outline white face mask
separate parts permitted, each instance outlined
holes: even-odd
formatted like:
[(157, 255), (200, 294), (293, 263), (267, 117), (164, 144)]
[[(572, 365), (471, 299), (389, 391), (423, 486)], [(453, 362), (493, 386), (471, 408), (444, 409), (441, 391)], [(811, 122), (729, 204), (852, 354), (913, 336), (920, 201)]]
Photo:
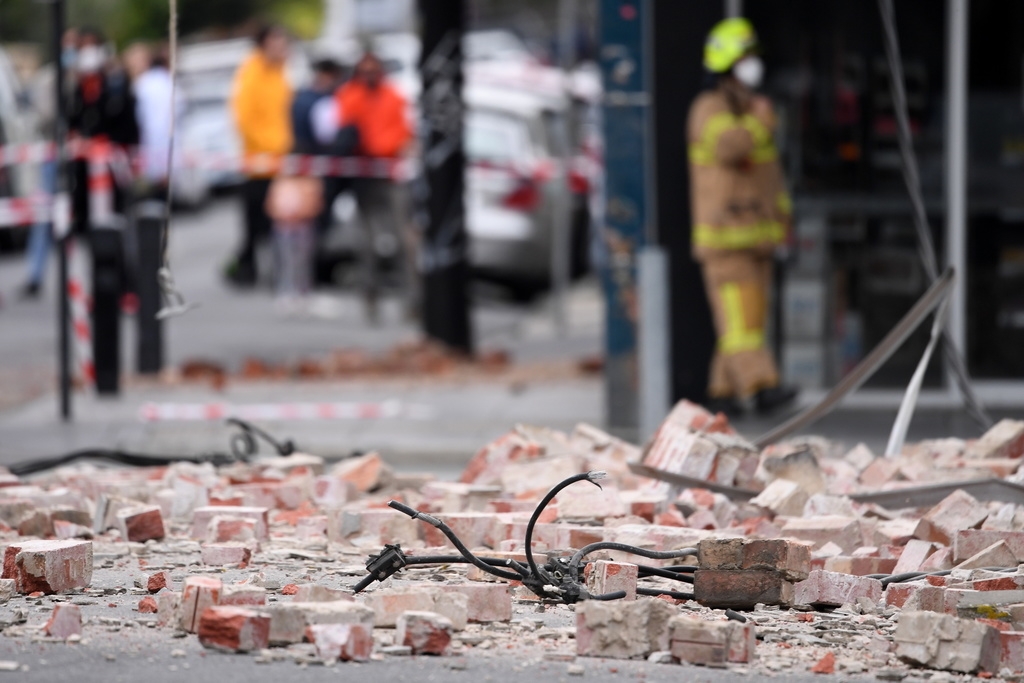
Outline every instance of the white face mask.
[(101, 46), (89, 45), (79, 50), (77, 57), (77, 68), (80, 72), (88, 74), (98, 72), (102, 67), (106, 61), (106, 55), (105, 51)]
[(733, 66), (733, 74), (740, 82), (749, 87), (755, 89), (761, 85), (764, 73), (764, 65), (762, 60), (756, 56), (749, 56), (742, 59)]

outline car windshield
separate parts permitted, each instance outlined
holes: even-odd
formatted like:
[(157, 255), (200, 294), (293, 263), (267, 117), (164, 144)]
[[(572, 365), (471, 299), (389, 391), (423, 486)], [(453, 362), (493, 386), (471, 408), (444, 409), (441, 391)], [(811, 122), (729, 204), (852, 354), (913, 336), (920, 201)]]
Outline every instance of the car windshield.
[(465, 146), (467, 158), (474, 162), (508, 163), (520, 160), (530, 153), (531, 146), (527, 129), (524, 122), (512, 116), (494, 112), (475, 111), (468, 113), (466, 121)]

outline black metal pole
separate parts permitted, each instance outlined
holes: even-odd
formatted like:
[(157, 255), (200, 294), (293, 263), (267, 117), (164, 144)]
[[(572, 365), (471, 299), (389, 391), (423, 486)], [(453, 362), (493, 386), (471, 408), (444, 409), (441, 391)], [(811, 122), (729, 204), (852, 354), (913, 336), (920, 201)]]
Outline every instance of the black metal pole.
[(420, 257), (420, 267), (423, 274), (423, 322), (426, 335), (452, 348), (468, 353), (474, 352), (469, 308), (468, 287), (469, 280), (468, 243), (465, 225), (464, 192), (463, 108), (462, 87), (463, 79), (461, 41), (465, 23), (465, 0), (419, 0), (423, 34), (421, 68), (423, 88), (421, 97), (423, 158), (423, 177), (418, 198), (426, 226)]
[[(68, 295), (67, 226), (62, 224), (63, 233), (55, 229), (59, 222), (66, 222), (53, 213), (51, 217), (51, 230), (58, 257), (59, 273), (58, 300), (58, 344), (60, 411), (63, 421), (70, 421), (72, 416), (71, 395), (71, 370), (69, 325), (70, 315), (70, 304)], [(52, 0), (52, 30), (51, 43), (55, 68), (55, 93), (56, 113), (53, 133), (56, 149), (56, 182), (54, 190), (54, 199), (68, 191), (64, 146), (67, 130), (66, 122), (67, 108), (65, 97), (65, 74), (62, 59), (62, 43), (65, 30), (65, 0)], [(55, 200), (50, 206), (59, 206)]]

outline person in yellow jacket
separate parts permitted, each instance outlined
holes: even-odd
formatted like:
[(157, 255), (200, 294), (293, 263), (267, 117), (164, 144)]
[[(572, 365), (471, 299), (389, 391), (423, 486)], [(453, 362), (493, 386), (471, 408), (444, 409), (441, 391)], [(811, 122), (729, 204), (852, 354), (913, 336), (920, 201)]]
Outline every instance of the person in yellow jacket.
[(757, 38), (751, 23), (742, 17), (723, 20), (712, 29), (705, 44), (704, 65), (718, 79), (716, 88), (701, 93), (691, 106), (687, 127), (691, 183), (693, 257), (701, 264), (718, 340), (711, 368), (708, 392), (710, 408), (734, 414), (742, 411), (741, 401), (753, 398), (758, 412), (769, 412), (792, 402), (798, 392), (780, 385), (779, 374), (765, 338), (774, 251), (786, 241), (791, 221), (791, 204), (773, 138), (775, 119), (770, 100), (755, 93), (763, 75), (763, 64), (757, 54)]
[(265, 210), (268, 189), (280, 156), (290, 153), (293, 144), (290, 110), (293, 93), (285, 72), (285, 64), (289, 55), (290, 39), (285, 30), (278, 26), (265, 26), (256, 34), (256, 49), (236, 71), (232, 91), (231, 108), (235, 125), (242, 143), (247, 178), (243, 190), (245, 222), (242, 244), (235, 260), (228, 268), (227, 277), (239, 286), (253, 286), (257, 279), (255, 252), (257, 244), (271, 235), (271, 222)]

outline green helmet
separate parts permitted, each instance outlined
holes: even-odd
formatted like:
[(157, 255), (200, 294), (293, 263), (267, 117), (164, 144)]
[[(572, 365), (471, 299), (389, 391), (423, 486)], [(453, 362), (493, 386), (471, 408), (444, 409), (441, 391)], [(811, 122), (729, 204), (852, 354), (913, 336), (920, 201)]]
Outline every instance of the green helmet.
[(757, 45), (757, 37), (751, 22), (744, 18), (735, 17), (723, 20), (716, 24), (709, 33), (705, 44), (704, 57), (704, 65), (711, 73), (725, 73), (738, 61)]

